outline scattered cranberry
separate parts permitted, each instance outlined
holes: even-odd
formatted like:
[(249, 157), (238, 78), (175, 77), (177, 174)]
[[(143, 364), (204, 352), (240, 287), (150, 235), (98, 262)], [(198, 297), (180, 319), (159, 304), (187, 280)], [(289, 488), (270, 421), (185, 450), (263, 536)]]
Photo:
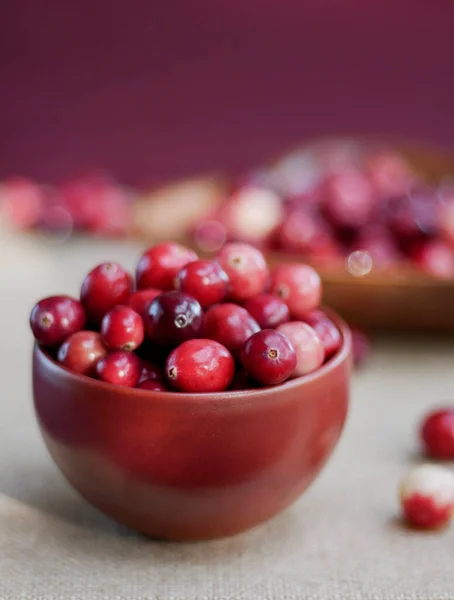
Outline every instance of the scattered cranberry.
[(227, 274), (230, 281), (230, 288), (229, 299), (237, 301), (243, 301), (263, 292), (267, 284), (269, 275), (269, 270), (265, 259), (262, 253), (257, 249), (247, 244), (239, 243), (232, 243), (224, 246), (219, 253), (217, 259), (220, 264)]
[(290, 377), (293, 373), (297, 365), (297, 356), (294, 348), (288, 338), (283, 334), (274, 330), (269, 329), (260, 331), (251, 336), (246, 342), (241, 352), (241, 361), (245, 369), (251, 377), (266, 385), (271, 385), (281, 383)]
[(145, 325), (148, 336), (154, 342), (163, 346), (175, 346), (191, 338), (197, 337), (202, 327), (203, 313), (202, 309), (198, 301), (191, 296), (177, 291), (163, 293), (152, 301), (149, 307), (148, 314), (145, 319)]
[(233, 358), (227, 348), (215, 341), (206, 339), (193, 339), (185, 342), (173, 350), (168, 357), (165, 370), (167, 379), (173, 387), (182, 392), (195, 393), (221, 392), (227, 389), (233, 378), (235, 367)]
[(220, 302), (224, 299), (229, 289), (229, 278), (221, 266), (216, 261), (202, 260), (198, 260), (188, 264), (180, 270), (176, 277), (176, 286), (178, 290), (194, 297), (200, 304), (203, 309)]
[(290, 320), (290, 313), (287, 304), (282, 300), (276, 296), (269, 294), (262, 294), (250, 299), (245, 303), (244, 307), (257, 322), (262, 329), (273, 329)]
[(68, 296), (52, 296), (39, 301), (32, 309), (30, 317), (30, 326), (37, 342), (44, 346), (57, 346), (64, 342), (67, 337), (84, 328), (86, 321), (86, 317), (84, 309), (81, 303), (77, 300)]
[(284, 264), (277, 267), (272, 271), (271, 276), (270, 291), (286, 302), (290, 311), (292, 318), (297, 319), (303, 319), (306, 314), (319, 306), (321, 299), (322, 289), (321, 281), (319, 275), (313, 268), (308, 265), (300, 264)]
[(133, 352), (115, 351), (106, 355), (99, 360), (96, 365), (96, 373), (99, 379), (105, 382), (126, 387), (135, 387), (139, 380), (141, 372), (141, 361)]
[(246, 371), (243, 369), (236, 372), (229, 388), (230, 391), (239, 391), (257, 388), (261, 385), (256, 381), (254, 379), (250, 378)]
[(92, 331), (80, 331), (71, 335), (60, 347), (58, 351), (58, 360), (65, 366), (75, 372), (94, 377), (97, 361), (107, 354), (107, 350), (103, 342), (100, 334)]
[(141, 257), (137, 267), (136, 276), (137, 285), (138, 289), (155, 288), (165, 290), (170, 290), (174, 288), (175, 278), (177, 274), (185, 265), (198, 259), (197, 253), (179, 244), (171, 242), (163, 242), (148, 249)]
[(100, 323), (105, 314), (115, 306), (127, 302), (129, 296), (133, 288), (133, 278), (119, 263), (107, 262), (99, 265), (92, 270), (85, 278), (82, 284), (81, 291), (81, 301), (85, 308), (89, 319), (95, 323)]
[(237, 358), (241, 349), (248, 338), (252, 335), (260, 330), (260, 326), (244, 308), (234, 304), (228, 303), (223, 303), (210, 308), (204, 315), (203, 330), (203, 336), (215, 340), (223, 345)]
[(142, 359), (141, 366), (141, 373), (139, 379), (139, 383), (142, 383), (143, 381), (150, 380), (159, 381), (163, 380), (164, 376), (160, 368), (155, 364), (147, 360)]
[(423, 445), (427, 455), (437, 459), (454, 460), (454, 408), (452, 407), (435, 411), (426, 416), (421, 426), (420, 434)]
[(403, 480), (400, 486), (400, 499), (404, 515), (409, 524), (421, 528), (431, 529), (440, 527), (447, 524), (450, 520), (454, 511), (454, 474), (446, 468), (436, 465), (426, 464), (415, 467)]
[(145, 290), (140, 290), (132, 293), (128, 298), (125, 304), (131, 308), (136, 312), (144, 319), (148, 313), (149, 306), (154, 299), (162, 293), (162, 290), (158, 290), (153, 288), (150, 288)]
[(297, 362), (296, 367), (293, 373), (294, 376), (301, 376), (309, 373), (317, 369), (323, 364), (325, 357), (325, 353), (323, 345), (315, 330), (306, 323), (294, 321), (279, 326), (278, 331), (286, 336), (295, 350)]
[(351, 327), (352, 343), (352, 348), (353, 362), (355, 367), (358, 368), (366, 361), (370, 353), (371, 347), (371, 341), (366, 333), (356, 328)]
[(164, 381), (150, 379), (148, 380), (139, 381), (136, 387), (140, 389), (144, 389), (150, 391), (157, 391), (162, 392), (169, 391), (169, 388)]
[(304, 321), (314, 329), (321, 341), (324, 348), (325, 360), (329, 359), (332, 356), (340, 349), (342, 342), (342, 337), (337, 327), (322, 310), (314, 310), (305, 317)]
[(131, 351), (136, 349), (144, 341), (144, 327), (142, 319), (140, 315), (132, 309), (127, 306), (117, 305), (104, 316), (101, 325), (101, 334), (104, 342), (107, 347), (112, 350), (120, 350)]

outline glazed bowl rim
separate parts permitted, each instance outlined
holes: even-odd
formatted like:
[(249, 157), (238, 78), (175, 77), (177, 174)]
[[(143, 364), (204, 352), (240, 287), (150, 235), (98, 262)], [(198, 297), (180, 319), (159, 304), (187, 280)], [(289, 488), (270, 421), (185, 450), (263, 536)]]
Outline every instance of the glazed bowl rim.
[(186, 393), (173, 390), (162, 392), (116, 385), (101, 381), (80, 373), (76, 373), (58, 362), (43, 348), (35, 341), (33, 353), (40, 357), (41, 362), (46, 362), (46, 368), (52, 375), (62, 376), (71, 384), (85, 385), (92, 389), (97, 389), (117, 395), (124, 395), (132, 398), (156, 400), (177, 405), (189, 403), (194, 404), (202, 404), (216, 398), (216, 402), (229, 403), (233, 398), (236, 402), (247, 403), (254, 399), (261, 400), (276, 400), (280, 394), (324, 379), (349, 357), (351, 349), (351, 332), (348, 326), (334, 311), (323, 308), (323, 312), (332, 320), (341, 333), (342, 343), (338, 351), (324, 364), (318, 369), (306, 375), (294, 378), (277, 385), (241, 390), (228, 390), (220, 392), (194, 393)]

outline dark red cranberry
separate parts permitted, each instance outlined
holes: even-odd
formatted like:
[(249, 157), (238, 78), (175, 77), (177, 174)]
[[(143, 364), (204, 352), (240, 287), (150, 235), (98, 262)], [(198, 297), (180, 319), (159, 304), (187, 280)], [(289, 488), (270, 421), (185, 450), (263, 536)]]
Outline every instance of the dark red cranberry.
[(172, 387), (182, 392), (195, 393), (221, 392), (227, 389), (231, 382), (235, 371), (234, 361), (229, 351), (222, 345), (215, 341), (206, 339), (193, 339), (185, 342), (173, 350), (168, 357), (165, 370), (166, 376)]
[(218, 254), (217, 259), (228, 276), (230, 281), (230, 286), (229, 299), (236, 301), (244, 301), (258, 294), (263, 293), (267, 284), (269, 275), (269, 270), (265, 259), (262, 253), (257, 249), (247, 244), (239, 243), (232, 243), (224, 246)]
[(229, 387), (229, 391), (239, 391), (253, 389), (260, 387), (259, 383), (250, 377), (244, 369), (236, 372), (232, 381)]
[(420, 434), (421, 438), (426, 454), (433, 458), (447, 460), (454, 460), (454, 407), (448, 408), (440, 409), (432, 412), (427, 415), (421, 425)]
[(325, 361), (326, 360), (335, 354), (340, 348), (342, 344), (342, 337), (337, 327), (327, 315), (323, 311), (315, 310), (310, 313), (305, 317), (304, 321), (310, 325), (315, 331), (323, 344)]
[(276, 295), (286, 302), (291, 314), (292, 318), (296, 320), (303, 319), (306, 314), (319, 306), (321, 300), (322, 290), (321, 278), (313, 268), (308, 265), (287, 263), (277, 266), (271, 273), (270, 292)]
[(108, 351), (103, 342), (100, 334), (92, 331), (80, 331), (71, 335), (60, 347), (58, 351), (58, 360), (65, 366), (75, 372), (94, 377), (97, 361), (106, 355)]
[(121, 386), (130, 387), (135, 387), (139, 379), (141, 372), (141, 361), (133, 352), (115, 351), (106, 355), (99, 360), (96, 365), (96, 373), (99, 379), (105, 382)]
[(281, 383), (290, 377), (296, 368), (297, 362), (296, 352), (292, 345), (286, 336), (274, 330), (269, 329), (260, 331), (251, 336), (246, 342), (241, 352), (241, 361), (245, 369), (251, 377), (266, 385), (271, 385)]
[(154, 380), (151, 379), (147, 380), (139, 381), (136, 387), (140, 389), (144, 389), (150, 391), (157, 391), (162, 392), (169, 391), (168, 385), (164, 381), (158, 380)]
[(119, 263), (107, 262), (99, 265), (92, 270), (85, 278), (82, 284), (81, 291), (81, 301), (85, 308), (89, 319), (96, 324), (100, 323), (105, 314), (115, 306), (127, 302), (129, 296), (133, 288), (133, 278)]
[(165, 290), (170, 290), (174, 288), (176, 275), (185, 265), (198, 259), (197, 255), (194, 251), (179, 244), (170, 242), (165, 242), (156, 245), (148, 249), (141, 257), (137, 267), (136, 276), (137, 285), (138, 289), (155, 288)]
[(370, 353), (371, 347), (371, 341), (368, 335), (364, 332), (359, 329), (355, 328), (351, 328), (352, 340), (352, 352), (354, 367), (359, 368), (366, 361)]
[(145, 321), (145, 325), (148, 336), (154, 342), (163, 346), (175, 346), (191, 338), (197, 337), (202, 327), (203, 311), (198, 301), (191, 296), (175, 291), (162, 293), (151, 302)]
[(39, 301), (32, 309), (30, 317), (30, 326), (36, 340), (43, 346), (57, 346), (63, 343), (72, 334), (84, 328), (86, 321), (86, 317), (84, 309), (81, 303), (77, 300), (68, 296), (52, 296)]
[(161, 381), (164, 377), (163, 373), (160, 368), (155, 364), (147, 360), (142, 359), (141, 366), (141, 373), (139, 379), (139, 383), (148, 380), (152, 380)]
[(149, 305), (151, 304), (152, 300), (162, 293), (162, 290), (158, 290), (153, 288), (149, 288), (151, 289), (142, 290), (134, 292), (130, 295), (125, 304), (131, 308), (136, 312), (144, 319), (145, 319), (148, 312)]
[(101, 334), (105, 345), (112, 350), (120, 350), (131, 351), (136, 349), (144, 341), (144, 327), (142, 319), (140, 315), (132, 309), (127, 306), (121, 305), (117, 305), (104, 316), (101, 325)]
[(250, 299), (245, 303), (244, 307), (257, 322), (262, 329), (272, 329), (276, 328), (281, 324), (290, 320), (290, 312), (286, 303), (281, 299), (274, 295), (268, 294), (262, 294)]
[(228, 303), (224, 303), (212, 307), (205, 313), (203, 325), (203, 336), (215, 340), (228, 348), (231, 353), (238, 359), (239, 353), (245, 342), (250, 336), (260, 330), (260, 326), (244, 308), (234, 304)]
[(176, 277), (176, 286), (179, 291), (191, 295), (201, 304), (202, 308), (206, 308), (214, 304), (221, 302), (225, 297), (229, 288), (229, 279), (227, 275), (220, 265), (216, 262), (207, 260), (198, 260), (188, 264), (180, 270)]

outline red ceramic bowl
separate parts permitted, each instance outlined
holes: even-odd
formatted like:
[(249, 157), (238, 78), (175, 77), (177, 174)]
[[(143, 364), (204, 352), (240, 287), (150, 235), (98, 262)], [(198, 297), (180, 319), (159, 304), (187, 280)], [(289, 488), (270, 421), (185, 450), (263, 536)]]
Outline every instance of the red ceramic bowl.
[(71, 372), (57, 363), (36, 345), (34, 349), (33, 380), (35, 407), (43, 438), (55, 462), (75, 489), (97, 508), (118, 521), (153, 537), (172, 540), (210, 539), (234, 534), (258, 524), (277, 514), (294, 501), (313, 480), (330, 455), (341, 433), (347, 412), (350, 374), (350, 333), (345, 324), (334, 316), (343, 336), (343, 344), (339, 352), (318, 371), (275, 387), (215, 394), (199, 394), (167, 393), (117, 387)]

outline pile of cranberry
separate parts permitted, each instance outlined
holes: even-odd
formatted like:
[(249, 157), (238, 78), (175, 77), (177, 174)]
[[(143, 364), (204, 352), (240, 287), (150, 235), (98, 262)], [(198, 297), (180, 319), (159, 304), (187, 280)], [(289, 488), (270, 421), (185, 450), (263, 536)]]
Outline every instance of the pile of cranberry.
[(243, 243), (226, 244), (213, 260), (202, 260), (190, 249), (175, 243), (165, 242), (149, 248), (138, 261), (135, 284), (132, 275), (117, 263), (103, 263), (94, 268), (83, 281), (79, 300), (66, 296), (54, 296), (39, 301), (31, 311), (30, 324), (36, 341), (51, 352), (67, 368), (112, 384), (158, 391), (174, 390), (192, 393), (211, 393), (279, 384), (291, 377), (302, 376), (315, 370), (336, 353), (342, 342), (341, 334), (330, 318), (319, 309), (322, 293), (320, 277), (312, 267), (302, 264), (283, 264), (270, 270), (263, 255), (258, 249)]

